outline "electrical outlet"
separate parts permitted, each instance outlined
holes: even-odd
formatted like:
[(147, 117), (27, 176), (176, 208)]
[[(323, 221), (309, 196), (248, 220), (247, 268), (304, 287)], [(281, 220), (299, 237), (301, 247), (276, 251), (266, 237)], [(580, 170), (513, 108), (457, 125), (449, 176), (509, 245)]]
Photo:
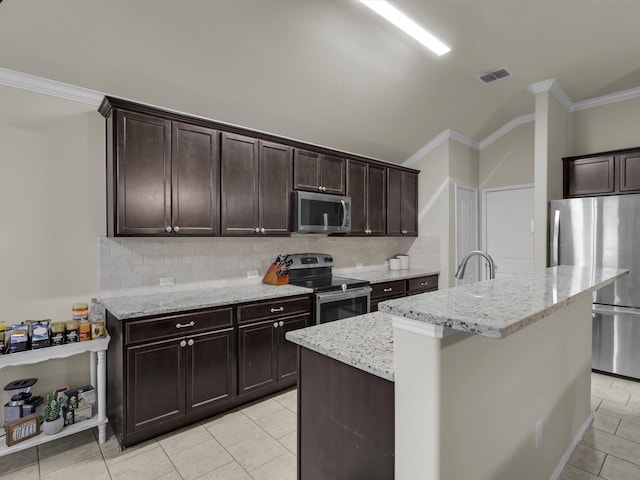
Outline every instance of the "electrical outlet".
[(536, 448), (540, 448), (542, 442), (542, 438), (543, 428), (542, 419), (539, 419), (536, 424)]
[(247, 271), (247, 278), (250, 279), (254, 279), (259, 277), (259, 271), (257, 270), (250, 270), (252, 271)]
[(159, 285), (162, 286), (170, 286), (175, 284), (174, 279), (174, 277), (160, 277), (159, 281)]

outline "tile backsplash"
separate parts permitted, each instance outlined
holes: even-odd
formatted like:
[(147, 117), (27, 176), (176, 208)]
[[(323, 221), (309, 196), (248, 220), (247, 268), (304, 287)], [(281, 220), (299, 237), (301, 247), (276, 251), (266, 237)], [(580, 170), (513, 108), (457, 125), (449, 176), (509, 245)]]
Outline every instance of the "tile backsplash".
[[(250, 238), (234, 237), (198, 238), (115, 238), (100, 237), (99, 241), (100, 271), (100, 296), (104, 298), (191, 289), (208, 286), (227, 285), (237, 282), (247, 282), (247, 271), (256, 270), (260, 273), (257, 283), (278, 254), (312, 252), (329, 253), (334, 257), (335, 268), (354, 267), (360, 263), (366, 266), (383, 264), (386, 259), (400, 253), (412, 252), (411, 266), (439, 269), (439, 240), (428, 237), (409, 238), (395, 237), (345, 237), (296, 236), (292, 237)], [(159, 286), (161, 277), (173, 277), (175, 285), (163, 287)]]

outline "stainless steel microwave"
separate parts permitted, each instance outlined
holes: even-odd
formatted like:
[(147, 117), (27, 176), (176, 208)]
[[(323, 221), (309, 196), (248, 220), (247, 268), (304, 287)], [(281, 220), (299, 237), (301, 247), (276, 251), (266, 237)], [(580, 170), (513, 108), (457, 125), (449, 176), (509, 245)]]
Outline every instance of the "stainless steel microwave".
[(317, 234), (340, 233), (347, 233), (351, 231), (351, 197), (336, 195), (298, 191), (293, 191), (292, 196), (292, 233), (313, 233)]

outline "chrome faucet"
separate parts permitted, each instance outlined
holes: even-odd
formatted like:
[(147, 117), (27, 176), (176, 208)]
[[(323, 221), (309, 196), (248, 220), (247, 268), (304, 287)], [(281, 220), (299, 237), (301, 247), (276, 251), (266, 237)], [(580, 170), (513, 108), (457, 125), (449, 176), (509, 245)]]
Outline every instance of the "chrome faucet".
[(480, 250), (475, 250), (467, 253), (458, 267), (455, 274), (455, 278), (462, 279), (464, 276), (467, 263), (472, 256), (478, 255), (483, 257), (487, 260), (489, 267), (489, 279), (495, 279), (495, 272), (497, 267), (492, 257), (487, 253)]

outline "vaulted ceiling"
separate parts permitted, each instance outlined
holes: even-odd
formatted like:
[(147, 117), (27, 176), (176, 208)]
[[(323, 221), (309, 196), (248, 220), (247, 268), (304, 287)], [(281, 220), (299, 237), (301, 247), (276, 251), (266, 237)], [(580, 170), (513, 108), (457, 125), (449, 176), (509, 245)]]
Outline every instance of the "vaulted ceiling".
[[(453, 51), (439, 58), (355, 0), (3, 0), (0, 5), (0, 67), (104, 92), (109, 94), (395, 162), (402, 162), (445, 129), (452, 129), (479, 141), (516, 117), (533, 112), (534, 98), (526, 89), (531, 84), (554, 77), (575, 102), (640, 86), (640, 2), (633, 0), (392, 0), (393, 4), (448, 43)], [(513, 76), (484, 86), (475, 75), (504, 65), (513, 72)]]

